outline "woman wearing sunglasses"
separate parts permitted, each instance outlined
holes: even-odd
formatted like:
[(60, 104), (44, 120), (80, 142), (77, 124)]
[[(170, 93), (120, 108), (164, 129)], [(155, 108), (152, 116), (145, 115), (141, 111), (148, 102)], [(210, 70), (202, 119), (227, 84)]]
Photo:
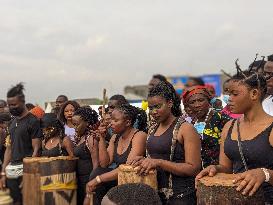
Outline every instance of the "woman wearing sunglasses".
[(62, 124), (57, 118), (57, 116), (53, 113), (46, 113), (42, 119), (41, 120), (41, 125), (44, 137), (42, 149), (42, 156), (52, 157), (63, 156), (73, 156), (73, 145), (69, 137), (65, 136), (64, 132), (64, 128)]

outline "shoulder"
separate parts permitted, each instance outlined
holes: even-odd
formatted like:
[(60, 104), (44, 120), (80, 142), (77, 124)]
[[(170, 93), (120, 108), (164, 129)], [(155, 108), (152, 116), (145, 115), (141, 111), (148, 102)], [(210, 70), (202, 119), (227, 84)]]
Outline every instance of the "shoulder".
[(234, 126), (234, 124), (236, 120), (234, 119), (230, 120), (224, 125), (221, 136), (224, 140), (227, 136), (229, 131), (229, 129), (230, 129), (233, 124)]
[(146, 133), (142, 131), (139, 131), (135, 133), (135, 136), (134, 136), (132, 141), (135, 142), (137, 142), (142, 141), (147, 139), (147, 134)]

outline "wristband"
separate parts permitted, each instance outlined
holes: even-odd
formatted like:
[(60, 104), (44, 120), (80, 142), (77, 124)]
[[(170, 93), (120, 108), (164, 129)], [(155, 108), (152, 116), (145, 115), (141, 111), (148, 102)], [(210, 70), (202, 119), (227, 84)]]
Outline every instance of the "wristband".
[(265, 182), (269, 182), (270, 178), (270, 174), (266, 168), (262, 168), (260, 169), (264, 172), (265, 178)]
[(99, 183), (100, 184), (102, 182), (100, 176), (96, 176), (96, 178), (95, 178), (98, 184)]

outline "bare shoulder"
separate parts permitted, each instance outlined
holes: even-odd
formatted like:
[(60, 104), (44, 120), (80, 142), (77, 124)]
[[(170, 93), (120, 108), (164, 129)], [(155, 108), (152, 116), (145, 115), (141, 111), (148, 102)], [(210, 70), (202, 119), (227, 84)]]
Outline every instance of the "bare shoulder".
[(147, 133), (146, 133), (142, 131), (137, 131), (139, 132), (135, 133), (135, 135), (133, 139), (133, 142), (138, 141), (142, 141), (147, 139)]

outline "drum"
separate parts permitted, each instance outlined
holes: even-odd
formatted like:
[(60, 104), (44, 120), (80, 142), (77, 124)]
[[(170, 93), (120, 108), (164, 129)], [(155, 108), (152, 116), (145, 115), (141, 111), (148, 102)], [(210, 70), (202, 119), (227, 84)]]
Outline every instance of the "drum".
[(76, 166), (76, 158), (62, 156), (60, 157), (56, 157), (48, 158), (44, 157), (38, 158), (25, 158), (23, 161), (23, 203), (29, 205), (76, 205), (77, 198), (77, 194), (76, 173), (75, 174)]
[(131, 183), (143, 183), (148, 185), (157, 190), (157, 174), (156, 170), (150, 171), (148, 175), (145, 176), (141, 176), (137, 175), (136, 170), (136, 168), (134, 168), (130, 165), (120, 165), (118, 169), (118, 185), (126, 184)]
[(198, 200), (197, 204), (200, 205), (235, 205), (233, 204), (240, 205), (264, 205), (264, 199), (262, 191), (260, 190), (252, 197), (242, 195), (241, 192), (236, 191), (236, 185), (232, 182), (235, 178), (235, 174), (229, 174), (219, 173), (212, 177), (207, 176), (200, 179), (197, 183), (197, 192)]
[(9, 194), (9, 190), (7, 189), (4, 191), (0, 190), (0, 205), (12, 205), (13, 203), (13, 201)]

